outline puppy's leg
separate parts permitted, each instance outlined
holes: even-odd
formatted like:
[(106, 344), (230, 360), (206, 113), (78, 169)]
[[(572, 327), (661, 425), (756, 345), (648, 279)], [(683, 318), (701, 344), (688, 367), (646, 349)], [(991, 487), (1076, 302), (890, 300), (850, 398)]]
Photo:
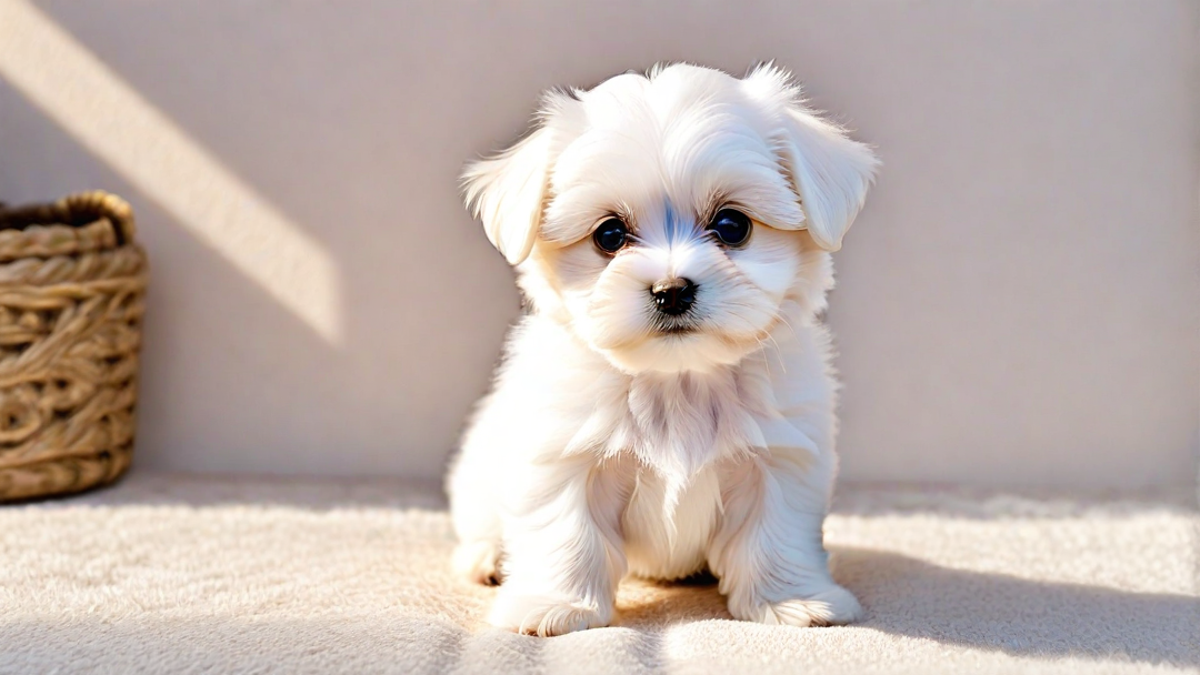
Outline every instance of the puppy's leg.
[(494, 512), (487, 514), (479, 510), (457, 508), (454, 518), (459, 536), (459, 542), (454, 551), (451, 560), (452, 568), (455, 574), (471, 582), (486, 585), (498, 585), (501, 580), (498, 564), (501, 552), (500, 535), (500, 528)]
[(722, 482), (722, 496), (725, 507), (723, 524), (710, 549), (710, 566), (719, 578), (719, 590), (728, 597), (728, 608), (735, 618), (763, 623), (801, 626), (847, 624), (861, 616), (861, 606), (851, 593), (833, 581), (828, 568), (828, 557), (822, 542), (822, 526), (826, 511), (825, 500), (833, 470), (812, 472), (816, 468), (788, 458), (745, 458), (726, 468)]
[(493, 585), (499, 582), (498, 564), (502, 531), (502, 524), (499, 511), (500, 507), (494, 488), (496, 475), (485, 452), (474, 452), (469, 462), (464, 459), (465, 452), (474, 449), (469, 444), (464, 450), (464, 455), (457, 458), (451, 468), (447, 484), (452, 522), (459, 541), (451, 560), (453, 570), (457, 575), (475, 583)]
[(615, 588), (627, 569), (619, 528), (620, 515), (632, 485), (631, 474), (612, 461), (597, 466), (593, 457), (568, 459), (530, 467), (526, 485), (515, 504), (510, 504), (505, 526), (504, 580), (488, 620), (494, 625), (524, 633), (551, 636), (607, 625), (612, 617)]

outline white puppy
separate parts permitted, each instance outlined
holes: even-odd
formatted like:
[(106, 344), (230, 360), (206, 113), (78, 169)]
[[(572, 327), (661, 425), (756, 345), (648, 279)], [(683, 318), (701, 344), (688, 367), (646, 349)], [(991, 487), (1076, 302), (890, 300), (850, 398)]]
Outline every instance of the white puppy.
[(736, 619), (801, 626), (850, 622), (861, 613), (855, 597), (831, 579), (821, 531), (836, 474), (834, 396), (829, 333), (819, 320), (832, 279), (831, 257), (861, 207), (878, 161), (869, 149), (805, 108), (786, 72), (764, 65), (742, 79), (687, 64), (609, 79), (592, 90), (547, 93), (532, 133), (501, 155), (470, 165), (464, 176), (468, 200), (482, 220), (489, 239), (516, 269), (528, 310), (511, 334), (492, 392), (480, 403), (449, 476), (453, 522), (460, 540), (455, 567), (475, 582), (503, 581), (489, 619), (496, 626), (546, 636), (607, 625), (613, 616), (615, 587), (626, 573), (668, 581), (711, 569)]

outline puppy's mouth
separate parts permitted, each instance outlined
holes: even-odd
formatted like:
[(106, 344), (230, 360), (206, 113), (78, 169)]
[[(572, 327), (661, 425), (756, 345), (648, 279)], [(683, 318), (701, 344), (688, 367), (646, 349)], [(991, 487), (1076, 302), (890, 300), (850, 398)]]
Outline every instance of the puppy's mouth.
[(660, 321), (654, 327), (655, 334), (661, 336), (684, 336), (697, 333), (699, 332), (699, 327), (693, 323), (689, 322), (676, 321), (672, 322)]

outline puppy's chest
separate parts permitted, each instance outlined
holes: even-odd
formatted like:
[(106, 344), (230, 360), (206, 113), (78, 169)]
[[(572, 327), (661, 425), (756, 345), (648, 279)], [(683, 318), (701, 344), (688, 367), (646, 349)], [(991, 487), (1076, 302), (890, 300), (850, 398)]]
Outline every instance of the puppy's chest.
[(629, 571), (638, 576), (660, 579), (677, 579), (691, 575), (702, 568), (707, 557), (707, 548), (721, 520), (720, 476), (713, 466), (701, 470), (686, 486), (673, 495), (668, 493), (669, 488), (655, 472), (644, 470), (637, 476), (635, 488), (622, 515), (622, 528)]
[(609, 440), (609, 452), (630, 452), (644, 467), (655, 472), (666, 484), (668, 494), (683, 488), (704, 468), (716, 460), (746, 451), (750, 447), (752, 434), (747, 430), (754, 424), (745, 404), (747, 395), (733, 370), (724, 370), (716, 373), (702, 374), (643, 375), (633, 378), (629, 384), (626, 409)]

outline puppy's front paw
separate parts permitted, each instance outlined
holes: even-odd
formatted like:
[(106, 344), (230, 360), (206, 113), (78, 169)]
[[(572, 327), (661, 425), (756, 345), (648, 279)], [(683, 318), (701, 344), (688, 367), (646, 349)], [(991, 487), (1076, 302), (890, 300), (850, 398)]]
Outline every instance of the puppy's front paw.
[(513, 592), (506, 592), (501, 588), (488, 620), (492, 625), (525, 634), (549, 637), (606, 625), (608, 621), (597, 609), (579, 601), (572, 602), (564, 598), (541, 595), (524, 595)]
[(839, 585), (832, 585), (827, 589), (810, 597), (793, 599), (775, 603), (764, 603), (743, 608), (736, 608), (731, 602), (730, 611), (736, 618), (771, 625), (788, 625), (800, 627), (840, 625), (855, 621), (862, 616), (862, 608), (852, 593)]

